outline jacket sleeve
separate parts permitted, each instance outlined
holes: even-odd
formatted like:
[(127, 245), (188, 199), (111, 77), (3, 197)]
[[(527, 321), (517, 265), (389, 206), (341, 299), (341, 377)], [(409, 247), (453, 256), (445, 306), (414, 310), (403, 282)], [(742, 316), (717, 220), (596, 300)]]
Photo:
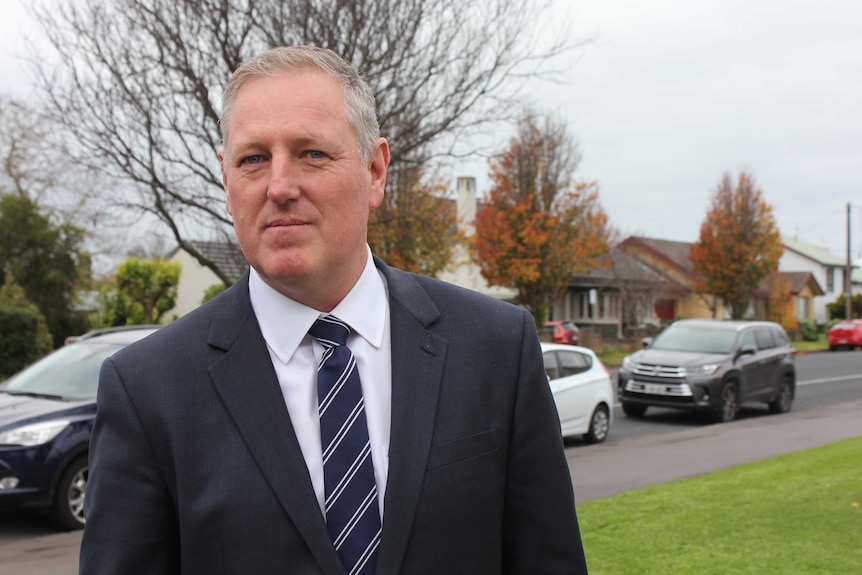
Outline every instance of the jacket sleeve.
[(531, 316), (524, 311), (520, 370), (507, 467), (505, 511), (504, 515), (503, 568), (507, 575), (587, 575), (587, 568), (576, 515), (573, 488), (562, 440), (559, 419), (545, 373), (537, 334)]
[(158, 463), (155, 450), (160, 447), (151, 444), (141, 423), (138, 411), (126, 389), (126, 385), (112, 359), (107, 359), (102, 367), (97, 395), (97, 414), (91, 438), (89, 456), (89, 471), (85, 509), (86, 522), (81, 547), (79, 574), (84, 575), (166, 575), (180, 572), (177, 526), (172, 497)]

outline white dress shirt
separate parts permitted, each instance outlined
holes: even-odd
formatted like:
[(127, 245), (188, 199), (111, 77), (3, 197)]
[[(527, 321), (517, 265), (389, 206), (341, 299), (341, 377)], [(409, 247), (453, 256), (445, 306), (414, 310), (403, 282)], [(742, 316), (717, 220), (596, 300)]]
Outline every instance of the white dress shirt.
[[(305, 460), (321, 511), (324, 515), (324, 482), (317, 393), (317, 367), (324, 348), (307, 333), (315, 320), (325, 314), (286, 297), (265, 283), (255, 270), (251, 268), (249, 282), (250, 300), (268, 348), (297, 439)], [(348, 294), (328, 315), (336, 316), (353, 328), (347, 343), (357, 361), (365, 406), (372, 459), (379, 498), (381, 520), (387, 479), (391, 413), (391, 347), (388, 296), (385, 281), (374, 265), (369, 247), (366, 265), (359, 279)]]

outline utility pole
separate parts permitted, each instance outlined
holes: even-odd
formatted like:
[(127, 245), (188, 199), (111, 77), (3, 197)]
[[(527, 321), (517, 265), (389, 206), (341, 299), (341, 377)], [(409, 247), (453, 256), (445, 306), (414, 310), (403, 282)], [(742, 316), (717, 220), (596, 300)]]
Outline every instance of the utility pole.
[(852, 289), (851, 277), (852, 271), (851, 248), (851, 206), (849, 202), (847, 204), (846, 235), (847, 248), (846, 257), (845, 282), (844, 281), (845, 305), (846, 319), (849, 321), (852, 317), (852, 299), (851, 295)]

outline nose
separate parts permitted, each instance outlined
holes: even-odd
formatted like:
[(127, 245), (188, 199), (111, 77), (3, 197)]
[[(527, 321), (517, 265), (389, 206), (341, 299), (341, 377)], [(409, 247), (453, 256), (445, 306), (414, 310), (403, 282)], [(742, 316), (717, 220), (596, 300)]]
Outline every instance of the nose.
[(267, 191), (267, 197), (275, 203), (280, 204), (299, 197), (299, 169), (289, 157), (280, 157), (274, 155), (271, 161), (271, 175)]

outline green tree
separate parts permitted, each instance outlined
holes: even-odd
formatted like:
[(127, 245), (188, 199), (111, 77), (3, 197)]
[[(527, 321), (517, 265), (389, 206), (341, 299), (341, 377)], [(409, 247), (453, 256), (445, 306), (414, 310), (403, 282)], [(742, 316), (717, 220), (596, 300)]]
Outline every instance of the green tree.
[(762, 280), (777, 270), (779, 260), (783, 252), (783, 246), (770, 205), (764, 200), (762, 191), (756, 186), (753, 175), (743, 170), (734, 184), (729, 173), (725, 173), (714, 193), (711, 204), (701, 228), (699, 241), (692, 246), (690, 257), (694, 270), (701, 278), (697, 284), (698, 292), (719, 296), (730, 309), (732, 318), (741, 320), (747, 312), (753, 296)]
[[(827, 305), (827, 310), (829, 314), (829, 318), (837, 320), (846, 319), (846, 295), (842, 293), (835, 301)], [(851, 318), (862, 319), (862, 294), (858, 293), (851, 296)]]
[[(161, 259), (150, 260), (131, 257), (117, 267), (116, 284), (119, 299), (125, 298), (124, 304), (129, 303), (132, 307), (131, 313), (127, 313), (127, 320), (142, 317), (142, 323), (158, 323), (165, 313), (171, 310), (175, 305), (181, 269), (180, 263)], [(134, 308), (138, 309), (142, 312), (139, 316)]]
[(44, 317), (53, 336), (55, 347), (61, 345), (67, 336), (82, 333), (82, 316), (73, 310), (78, 286), (85, 282), (82, 262), (87, 261), (82, 253), (83, 231), (74, 225), (53, 223), (50, 218), (40, 212), (40, 206), (27, 195), (0, 193), (0, 280), (4, 280), (7, 274), (13, 274), (17, 283), (22, 287), (28, 300), (35, 304)]
[(491, 162), (492, 190), (476, 217), (475, 255), (482, 274), (490, 284), (517, 288), (518, 302), (529, 308), (538, 326), (545, 321), (554, 302), (562, 296), (572, 276), (597, 267), (600, 256), (607, 252), (607, 217), (598, 202), (598, 188), (595, 183), (575, 181), (574, 174), (580, 159), (576, 145), (568, 134), (564, 123), (547, 118), (541, 124), (528, 114), (519, 122), (517, 136), (511, 140), (509, 147)]
[(48, 354), (54, 349), (53, 340), (44, 316), (36, 305), (28, 300), (22, 287), (16, 283), (13, 274), (8, 273), (3, 284), (0, 288), (0, 306), (9, 309), (21, 309), (32, 313), (35, 319), (34, 346), (28, 357), (28, 363)]

